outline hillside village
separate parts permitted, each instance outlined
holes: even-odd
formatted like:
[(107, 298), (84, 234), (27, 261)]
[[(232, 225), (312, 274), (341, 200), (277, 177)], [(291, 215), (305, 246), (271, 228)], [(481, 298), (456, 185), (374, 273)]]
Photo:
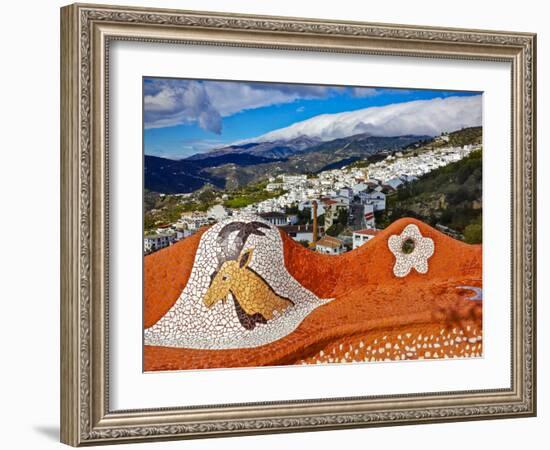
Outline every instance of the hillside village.
[[(433, 140), (438, 144), (419, 151), (400, 151), (390, 154), (382, 160), (365, 166), (351, 165), (337, 169), (323, 171), (314, 175), (290, 174), (270, 178), (264, 187), (266, 199), (250, 203), (240, 207), (227, 207), (227, 195), (222, 195), (206, 211), (196, 210), (182, 212), (175, 222), (161, 224), (144, 236), (144, 253), (148, 254), (170, 245), (197, 232), (201, 228), (242, 212), (254, 213), (278, 227), (303, 245), (321, 253), (336, 255), (357, 248), (378, 234), (376, 219), (386, 210), (388, 200), (404, 187), (430, 172), (466, 158), (473, 152), (481, 149), (481, 145), (473, 143), (452, 147), (447, 133)], [(458, 232), (441, 225), (440, 230), (456, 237), (460, 237)]]

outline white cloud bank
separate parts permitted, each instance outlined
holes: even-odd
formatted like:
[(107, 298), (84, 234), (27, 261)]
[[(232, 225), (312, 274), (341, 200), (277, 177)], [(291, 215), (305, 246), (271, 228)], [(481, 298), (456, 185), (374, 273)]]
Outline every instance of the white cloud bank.
[(375, 136), (422, 135), (436, 136), (446, 131), (454, 131), (463, 127), (482, 126), (482, 95), (473, 96), (438, 98), (427, 100), (420, 100), (377, 107), (371, 107), (354, 111), (340, 113), (319, 115), (304, 121), (298, 122), (290, 126), (272, 131), (258, 137), (241, 142), (259, 142), (294, 139), (302, 135), (319, 138), (325, 141), (362, 133), (368, 133)]

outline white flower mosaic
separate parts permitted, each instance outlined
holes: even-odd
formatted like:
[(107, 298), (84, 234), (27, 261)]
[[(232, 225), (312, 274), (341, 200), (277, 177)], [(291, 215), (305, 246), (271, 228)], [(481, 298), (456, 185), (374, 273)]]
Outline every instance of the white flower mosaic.
[[(307, 315), (320, 306), (327, 303), (333, 299), (321, 299), (305, 288), (289, 274), (284, 264), (283, 242), (277, 228), (258, 217), (250, 214), (244, 214), (218, 223), (202, 235), (188, 282), (178, 299), (169, 311), (155, 324), (144, 331), (144, 345), (200, 349), (225, 349), (250, 348), (268, 344), (285, 336), (294, 331)], [(259, 275), (278, 296), (290, 300), (288, 307), (281, 312), (275, 311), (270, 320), (255, 321), (247, 327), (243, 326), (242, 309), (230, 293), (228, 297), (205, 306), (205, 297), (216, 275), (227, 258), (238, 261), (237, 254), (251, 256), (245, 266)], [(237, 314), (237, 308), (241, 309), (241, 320)], [(244, 229), (247, 233), (239, 232)]]
[[(434, 241), (430, 238), (422, 236), (418, 227), (414, 224), (409, 224), (404, 229), (400, 235), (392, 235), (388, 240), (388, 246), (390, 250), (396, 258), (395, 264), (393, 268), (394, 275), (398, 277), (404, 277), (408, 275), (413, 268), (418, 272), (424, 274), (428, 272), (428, 260), (434, 253), (435, 248)], [(410, 245), (410, 252), (403, 251), (406, 244)]]

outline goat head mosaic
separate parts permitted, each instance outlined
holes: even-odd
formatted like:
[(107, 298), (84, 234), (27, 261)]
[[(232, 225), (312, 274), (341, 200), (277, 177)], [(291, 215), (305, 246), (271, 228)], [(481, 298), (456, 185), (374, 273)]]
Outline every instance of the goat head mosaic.
[(215, 276), (204, 298), (204, 304), (209, 308), (213, 306), (219, 301), (225, 301), (228, 296), (232, 297), (235, 304), (235, 309), (240, 322), (247, 329), (253, 329), (257, 323), (265, 323), (286, 310), (293, 302), (289, 299), (278, 295), (261, 276), (249, 267), (254, 249), (249, 249), (242, 252), (238, 259), (225, 261)]
[[(225, 302), (230, 295), (235, 304), (235, 310), (238, 318), (244, 328), (253, 329), (257, 323), (265, 323), (276, 315), (281, 313), (294, 303), (289, 299), (278, 295), (264, 279), (249, 266), (252, 259), (253, 249), (243, 250), (244, 245), (250, 235), (265, 236), (261, 229), (270, 229), (267, 224), (257, 221), (248, 222), (236, 221), (227, 224), (219, 231), (218, 242), (222, 244), (222, 254), (217, 256), (219, 269), (213, 272), (211, 284), (204, 298), (204, 304), (210, 308), (219, 301)], [(230, 235), (235, 232), (233, 251), (229, 247)]]

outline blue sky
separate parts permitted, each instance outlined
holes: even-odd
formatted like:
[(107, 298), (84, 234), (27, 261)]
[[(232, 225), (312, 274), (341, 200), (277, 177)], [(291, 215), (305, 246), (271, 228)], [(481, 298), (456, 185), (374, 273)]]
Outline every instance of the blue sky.
[(479, 92), (465, 92), (433, 90), (346, 87), (291, 84), (149, 78), (144, 78), (144, 148), (145, 154), (177, 159), (235, 142), (255, 137), (319, 115), (359, 110), (373, 106), (382, 106), (399, 103), (440, 98), (479, 95)]

